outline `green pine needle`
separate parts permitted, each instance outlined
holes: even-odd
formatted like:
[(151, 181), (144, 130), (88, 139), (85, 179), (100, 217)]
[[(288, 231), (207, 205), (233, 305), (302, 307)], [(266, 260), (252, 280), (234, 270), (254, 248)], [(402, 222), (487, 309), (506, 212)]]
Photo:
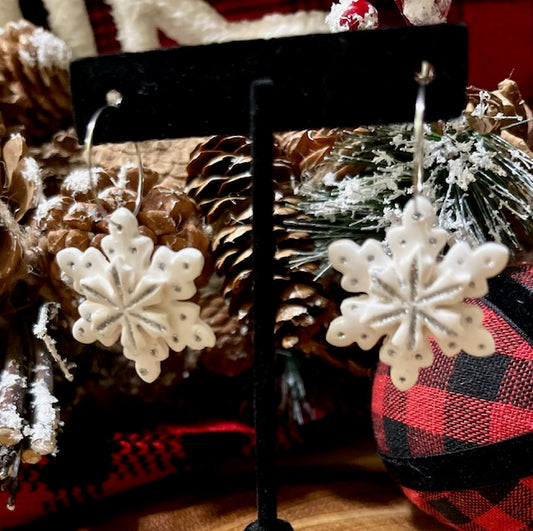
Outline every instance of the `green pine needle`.
[[(497, 134), (482, 134), (468, 128), (464, 119), (426, 126), (424, 172), (424, 193), (433, 203), (436, 209), (439, 226), (449, 232), (453, 240), (464, 240), (474, 247), (490, 240), (500, 242), (508, 246), (513, 255), (524, 251), (524, 240), (533, 237), (533, 159)], [(413, 129), (411, 125), (395, 124), (368, 128), (365, 133), (354, 134), (336, 144), (318, 174), (305, 176), (304, 181), (296, 191), (301, 200), (297, 206), (306, 216), (305, 220), (286, 222), (289, 230), (306, 230), (315, 243), (315, 250), (301, 253), (295, 262), (326, 261), (328, 244), (337, 239), (346, 238), (361, 241), (370, 237), (382, 239), (387, 228), (398, 221), (404, 205), (412, 197), (413, 151)], [(343, 177), (337, 177), (339, 170), (347, 167), (349, 172), (343, 171)]]

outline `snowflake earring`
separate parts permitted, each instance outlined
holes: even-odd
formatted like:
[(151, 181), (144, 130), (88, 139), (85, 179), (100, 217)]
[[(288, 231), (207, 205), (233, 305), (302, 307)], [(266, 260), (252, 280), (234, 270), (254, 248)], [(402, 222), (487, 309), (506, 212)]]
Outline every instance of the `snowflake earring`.
[(414, 123), (415, 149), (413, 184), (413, 197), (404, 208), (401, 224), (387, 230), (384, 244), (372, 239), (366, 240), (361, 246), (346, 238), (333, 242), (328, 249), (330, 264), (342, 274), (341, 285), (346, 291), (357, 294), (344, 300), (340, 305), (341, 315), (332, 321), (326, 335), (327, 342), (335, 346), (347, 346), (355, 342), (363, 349), (370, 349), (382, 340), (379, 356), (381, 361), (390, 366), (391, 380), (398, 389), (406, 391), (416, 383), (420, 369), (431, 366), (433, 362), (432, 339), (436, 342), (444, 354), (450, 356), (456, 355), (462, 350), (470, 355), (482, 357), (493, 354), (495, 346), (493, 337), (482, 324), (483, 314), (481, 308), (465, 300), (482, 296), (488, 292), (487, 279), (500, 273), (507, 265), (509, 250), (503, 245), (491, 241), (473, 249), (464, 241), (455, 242), (443, 255), (449, 236), (446, 231), (434, 226), (436, 218), (434, 208), (428, 199), (422, 195), (422, 179), (424, 163), (424, 129), (425, 87), (434, 77), (433, 68), (425, 61), (417, 78), (419, 85)]
[[(139, 150), (136, 144), (139, 167), (139, 182), (134, 212), (121, 206), (108, 217), (109, 234), (100, 241), (103, 252), (92, 246), (83, 252), (73, 246), (57, 253), (57, 261), (61, 270), (69, 279), (74, 290), (84, 298), (78, 309), (80, 317), (73, 326), (72, 333), (77, 341), (87, 344), (97, 341), (107, 347), (120, 343), (125, 357), (134, 361), (137, 373), (145, 382), (152, 382), (160, 375), (160, 363), (169, 356), (169, 349), (180, 351), (187, 347), (198, 349), (215, 346), (215, 336), (209, 326), (199, 318), (200, 308), (194, 303), (185, 301), (197, 293), (194, 279), (200, 275), (204, 264), (202, 252), (194, 248), (186, 248), (176, 252), (162, 246), (155, 251), (152, 239), (139, 233), (137, 218), (142, 194), (143, 173)], [(96, 111), (89, 123), (85, 140), (89, 173), (92, 177), (92, 168), (90, 156), (92, 136), (97, 119), (104, 109), (120, 105), (120, 98), (108, 99), (108, 105)]]

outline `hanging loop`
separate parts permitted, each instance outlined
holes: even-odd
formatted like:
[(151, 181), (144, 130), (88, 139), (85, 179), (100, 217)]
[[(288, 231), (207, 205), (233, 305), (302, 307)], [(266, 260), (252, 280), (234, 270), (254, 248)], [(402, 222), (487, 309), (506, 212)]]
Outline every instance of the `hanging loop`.
[[(96, 124), (102, 113), (109, 108), (119, 108), (122, 102), (122, 95), (117, 90), (111, 90), (106, 95), (106, 104), (95, 111), (87, 125), (84, 141), (85, 152), (90, 180), (93, 191), (95, 191), (97, 184), (93, 174), (92, 153), (93, 137)], [(133, 213), (136, 217), (139, 211), (142, 198), (144, 183), (144, 172), (139, 148), (137, 143), (134, 143), (138, 165), (138, 178), (137, 193)], [(104, 210), (98, 200), (96, 192), (94, 192), (96, 201), (103, 212)]]
[(414, 131), (414, 148), (413, 181), (413, 193), (415, 197), (422, 194), (424, 162), (424, 121), (426, 98), (425, 88), (435, 77), (435, 71), (433, 66), (427, 61), (423, 61), (421, 67), (420, 71), (416, 73), (415, 78), (419, 86), (415, 106)]

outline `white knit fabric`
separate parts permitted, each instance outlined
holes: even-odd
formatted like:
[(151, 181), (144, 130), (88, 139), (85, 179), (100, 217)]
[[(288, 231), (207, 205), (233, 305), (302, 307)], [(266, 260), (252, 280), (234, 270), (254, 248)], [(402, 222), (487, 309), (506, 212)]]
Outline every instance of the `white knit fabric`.
[[(158, 30), (162, 31), (170, 38), (182, 45), (196, 45), (219, 42), (260, 38), (269, 38), (317, 33), (329, 33), (330, 29), (326, 21), (327, 13), (317, 10), (303, 11), (287, 14), (272, 13), (255, 20), (228, 21), (205, 0), (105, 0), (111, 9), (122, 50), (126, 52), (140, 52), (159, 48)], [(49, 15), (48, 22), (53, 33), (64, 41), (71, 49), (73, 58), (97, 55), (95, 39), (84, 0), (43, 0)], [(0, 0), (0, 19), (4, 22), (18, 20), (22, 17), (18, 0)]]
[(159, 45), (156, 29), (161, 29), (167, 36), (183, 45), (192, 45), (257, 38), (267, 38), (314, 33), (326, 33), (330, 31), (325, 21), (326, 13), (319, 11), (303, 11), (284, 15), (273, 13), (256, 20), (246, 20), (235, 22), (229, 22), (204, 0), (105, 0), (111, 7), (118, 30), (118, 37), (124, 51), (136, 52), (156, 49)]
[(48, 0), (43, 0), (45, 6), (49, 14), (48, 21), (51, 29), (53, 33), (64, 41), (71, 48), (73, 58), (96, 55), (97, 51), (94, 35), (89, 19), (84, 0)]

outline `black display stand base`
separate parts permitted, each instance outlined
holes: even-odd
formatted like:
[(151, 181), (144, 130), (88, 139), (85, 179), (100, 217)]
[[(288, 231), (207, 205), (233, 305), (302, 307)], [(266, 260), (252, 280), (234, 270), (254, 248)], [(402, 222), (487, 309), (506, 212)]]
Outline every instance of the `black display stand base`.
[(283, 520), (277, 519), (275, 521), (263, 524), (262, 524), (257, 521), (250, 524), (246, 527), (244, 531), (293, 531), (293, 527), (287, 522)]

